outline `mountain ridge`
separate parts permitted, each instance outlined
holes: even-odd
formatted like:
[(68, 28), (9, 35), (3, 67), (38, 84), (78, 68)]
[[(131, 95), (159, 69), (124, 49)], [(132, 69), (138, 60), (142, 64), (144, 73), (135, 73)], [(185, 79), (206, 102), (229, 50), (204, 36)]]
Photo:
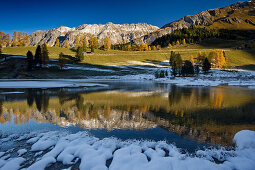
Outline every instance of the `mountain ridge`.
[(75, 36), (85, 36), (89, 40), (91, 36), (98, 37), (99, 43), (101, 45), (103, 45), (104, 39), (108, 34), (113, 44), (127, 43), (137, 38), (152, 32), (159, 29), (158, 27), (145, 23), (131, 24), (114, 24), (109, 22), (105, 24), (84, 24), (77, 27), (69, 28), (71, 27), (62, 26), (49, 30), (43, 31), (39, 30), (34, 32), (30, 35), (30, 45), (35, 46), (39, 44), (47, 43), (48, 45), (53, 46), (58, 37), (60, 41), (60, 46), (64, 46), (65, 39), (68, 41), (70, 46), (73, 47), (75, 43)]

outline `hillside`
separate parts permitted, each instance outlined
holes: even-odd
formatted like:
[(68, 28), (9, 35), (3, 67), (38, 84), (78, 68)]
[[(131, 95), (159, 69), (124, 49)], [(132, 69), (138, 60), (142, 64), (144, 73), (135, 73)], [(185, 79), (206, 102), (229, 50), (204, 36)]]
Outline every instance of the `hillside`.
[(135, 40), (136, 43), (140, 43), (144, 42), (150, 44), (156, 39), (164, 35), (169, 34), (178, 29), (187, 28), (194, 26), (205, 26), (209, 28), (221, 29), (244, 30), (255, 30), (255, 0), (251, 0), (253, 1), (239, 2), (226, 7), (206, 10), (194, 15), (189, 15), (185, 16), (179, 20), (170, 23), (165, 25), (160, 29), (154, 32), (144, 36)]
[(85, 24), (81, 25), (76, 28), (71, 28), (63, 26), (53, 29), (45, 31), (37, 31), (31, 34), (30, 37), (30, 45), (35, 46), (47, 42), (47, 44), (53, 46), (55, 43), (57, 38), (59, 38), (60, 42), (60, 46), (64, 46), (65, 39), (66, 40), (68, 40), (70, 46), (73, 47), (75, 43), (75, 40), (76, 36), (85, 36), (89, 40), (91, 36), (97, 37), (100, 45), (103, 45), (104, 40), (107, 35), (110, 37), (112, 44), (116, 44), (127, 43), (137, 38), (155, 31), (159, 29), (158, 27), (150, 25), (145, 23), (131, 24), (118, 24), (108, 23), (104, 25), (99, 24), (99, 25), (93, 24), (95, 25), (91, 25)]

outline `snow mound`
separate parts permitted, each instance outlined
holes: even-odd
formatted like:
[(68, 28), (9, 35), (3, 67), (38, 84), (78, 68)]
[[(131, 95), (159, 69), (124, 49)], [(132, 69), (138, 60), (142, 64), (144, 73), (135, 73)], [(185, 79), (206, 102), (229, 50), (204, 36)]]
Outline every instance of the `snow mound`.
[(253, 148), (255, 148), (255, 132), (253, 131), (247, 130), (243, 130), (241, 131), (240, 131), (235, 135), (233, 140), (236, 145), (238, 149)]
[[(21, 138), (26, 141), (28, 154), (26, 159), (20, 157), (14, 158), (8, 158), (9, 151), (0, 153), (3, 157), (0, 158), (0, 169), (17, 169), (21, 168), (28, 169), (43, 169), (50, 166), (54, 168), (54, 164), (62, 164), (63, 168), (68, 168), (69, 169), (75, 166), (85, 170), (95, 169), (106, 170), (108, 169), (113, 170), (131, 170), (129, 169), (136, 170), (144, 169), (151, 170), (185, 170), (194, 169), (198, 170), (206, 169), (210, 170), (220, 169), (253, 170), (255, 166), (255, 132), (253, 131), (244, 130), (237, 133), (233, 139), (236, 144), (236, 149), (228, 150), (223, 147), (221, 148), (214, 148), (202, 150), (198, 150), (195, 154), (182, 153), (180, 149), (173, 145), (162, 141), (157, 142), (151, 141), (128, 140), (124, 141), (114, 138), (109, 138), (99, 139), (90, 135), (86, 132), (80, 132), (73, 134), (66, 132), (59, 131), (41, 132), (29, 134), (24, 134)], [(25, 152), (25, 150), (20, 150), (17, 152)], [(26, 160), (31, 160), (30, 162), (26, 162)], [(13, 139), (17, 142), (20, 141)]]

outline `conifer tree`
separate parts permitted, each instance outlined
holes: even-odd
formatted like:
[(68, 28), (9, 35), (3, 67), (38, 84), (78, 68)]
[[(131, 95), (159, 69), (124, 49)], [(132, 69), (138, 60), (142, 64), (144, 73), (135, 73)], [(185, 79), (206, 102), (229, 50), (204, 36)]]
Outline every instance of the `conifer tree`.
[(39, 44), (36, 49), (35, 56), (35, 67), (37, 67), (41, 68), (42, 66), (42, 54), (41, 47)]
[(189, 75), (193, 75), (194, 73), (194, 67), (192, 63), (188, 60), (185, 60), (184, 64), (181, 71), (183, 76)]
[(177, 68), (175, 60), (172, 65), (172, 71), (171, 71), (173, 76), (176, 77), (177, 73)]
[(68, 49), (70, 48), (68, 40), (65, 40), (65, 48), (69, 48)]
[[(110, 36), (106, 36), (104, 42), (104, 49), (106, 50), (110, 50), (111, 48), (111, 41), (109, 37)], [(131, 49), (131, 44), (130, 47)]]
[(27, 70), (30, 71), (33, 69), (34, 65), (34, 57), (31, 51), (28, 51), (26, 55), (27, 57)]
[(172, 67), (175, 60), (176, 62), (175, 56), (176, 58), (175, 52), (173, 51), (171, 51), (169, 62), (169, 63)]
[(62, 70), (63, 70), (64, 67), (66, 67), (66, 61), (64, 57), (64, 54), (62, 52), (59, 54), (58, 65), (61, 71)]
[(94, 42), (94, 37), (92, 35), (89, 41), (89, 46), (91, 50), (92, 54), (93, 53), (95, 49)]
[(48, 64), (49, 62), (49, 53), (47, 48), (47, 44), (45, 42), (42, 46), (42, 63), (45, 68)]
[(83, 41), (83, 51), (86, 52), (87, 52), (88, 42), (87, 38), (85, 37)]
[(208, 73), (209, 69), (210, 71), (211, 65), (209, 61), (208, 58), (205, 58), (203, 62), (202, 68), (204, 72), (204, 73)]
[(57, 38), (55, 43), (55, 47), (60, 47), (60, 43), (58, 38)]
[(221, 68), (226, 65), (226, 59), (224, 55), (223, 50), (216, 50), (217, 55), (216, 62), (216, 67)]
[(94, 42), (94, 48), (97, 49), (99, 48), (98, 38), (96, 37), (95, 36), (93, 40)]
[(82, 47), (78, 47), (78, 49), (76, 51), (76, 56), (75, 56), (77, 61), (81, 61), (84, 60), (84, 56)]
[(182, 41), (183, 46), (184, 45), (186, 45), (186, 40), (184, 38)]
[(80, 47), (80, 40), (78, 36), (76, 36), (75, 39), (75, 50), (79, 49), (77, 48)]

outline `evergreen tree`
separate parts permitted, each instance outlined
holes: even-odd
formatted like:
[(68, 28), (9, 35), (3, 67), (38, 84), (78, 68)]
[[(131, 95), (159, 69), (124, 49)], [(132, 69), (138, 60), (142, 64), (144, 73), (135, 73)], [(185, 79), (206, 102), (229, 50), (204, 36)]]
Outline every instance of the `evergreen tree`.
[(45, 68), (49, 63), (49, 53), (47, 48), (47, 44), (45, 42), (42, 46), (42, 63)]
[(55, 43), (55, 47), (60, 47), (60, 42), (58, 38), (57, 38)]
[(84, 56), (82, 47), (78, 47), (78, 49), (76, 51), (76, 56), (75, 56), (77, 61), (81, 61), (84, 60)]
[(171, 72), (174, 77), (176, 77), (177, 73), (177, 68), (175, 60), (172, 65), (172, 71)]
[(211, 68), (211, 64), (208, 59), (209, 58), (205, 58), (203, 62), (202, 68), (204, 72), (204, 73), (208, 73), (208, 72)]
[(188, 60), (185, 60), (184, 64), (182, 68), (182, 72), (181, 70), (183, 76), (189, 75), (193, 75), (194, 73), (194, 67), (192, 63)]
[(42, 54), (41, 47), (39, 44), (36, 49), (35, 56), (35, 67), (37, 67), (41, 68), (42, 66)]
[(200, 69), (198, 63), (195, 67), (195, 73), (198, 75), (200, 71)]
[(62, 52), (59, 54), (58, 65), (61, 71), (62, 70), (63, 70), (64, 67), (66, 67), (66, 61), (64, 57), (64, 54)]
[(33, 69), (34, 65), (34, 57), (31, 51), (28, 51), (26, 55), (27, 57), (27, 70), (30, 71)]
[(183, 63), (181, 55), (178, 53), (177, 55), (176, 53), (176, 58), (175, 59), (176, 65), (178, 72), (179, 76), (181, 73), (182, 63)]
[(65, 43), (65, 48), (69, 48), (68, 49), (70, 48), (68, 40), (66, 40)]
[(174, 51), (171, 51), (169, 63), (172, 67), (174, 61), (176, 60), (175, 57), (176, 55)]

